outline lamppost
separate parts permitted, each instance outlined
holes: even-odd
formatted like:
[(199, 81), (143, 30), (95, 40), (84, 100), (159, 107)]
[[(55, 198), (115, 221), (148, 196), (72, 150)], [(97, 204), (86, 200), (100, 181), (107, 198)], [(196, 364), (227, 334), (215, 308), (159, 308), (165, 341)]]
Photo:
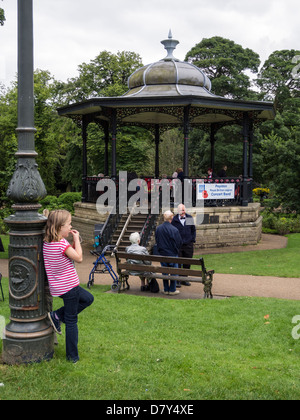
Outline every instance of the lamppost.
[(37, 212), (41, 206), (37, 203), (46, 195), (46, 189), (38, 171), (34, 141), (35, 130), (34, 125), (33, 44), (33, 9), (32, 0), (18, 0), (18, 150), (16, 154), (17, 160), (16, 168), (7, 191), (8, 197), (14, 201), (14, 214), (5, 220), (10, 229), (9, 262), (9, 289), (10, 321), (4, 330), (3, 351), (2, 356), (4, 363), (11, 364), (33, 363), (52, 358), (53, 354), (53, 331), (48, 322), (45, 304), (44, 288), (45, 276), (42, 254), (43, 231), (47, 220)]

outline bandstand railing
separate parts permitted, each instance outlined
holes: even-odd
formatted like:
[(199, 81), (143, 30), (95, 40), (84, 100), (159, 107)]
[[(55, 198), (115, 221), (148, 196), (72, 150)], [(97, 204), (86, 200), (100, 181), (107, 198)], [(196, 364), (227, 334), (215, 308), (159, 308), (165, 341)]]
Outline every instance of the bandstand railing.
[[(194, 207), (197, 205), (197, 200), (199, 196), (197, 192), (197, 185), (202, 184), (205, 186), (211, 184), (215, 184), (216, 186), (224, 184), (234, 184), (234, 195), (229, 198), (224, 198), (220, 199), (216, 198), (205, 198), (205, 194), (203, 197), (205, 207), (244, 206), (252, 202), (252, 188), (253, 180), (249, 178), (244, 179), (240, 177), (210, 178), (193, 177), (189, 178), (192, 182), (192, 203)], [(99, 196), (104, 193), (97, 191), (97, 184), (103, 178), (92, 176), (85, 178), (85, 195), (83, 198), (83, 202), (96, 203)], [(151, 183), (152, 177), (142, 177), (147, 182), (149, 195), (149, 200), (151, 200)], [(167, 178), (170, 183), (171, 204), (173, 199), (172, 178)], [(116, 190), (118, 195), (118, 180), (116, 180), (117, 187)]]

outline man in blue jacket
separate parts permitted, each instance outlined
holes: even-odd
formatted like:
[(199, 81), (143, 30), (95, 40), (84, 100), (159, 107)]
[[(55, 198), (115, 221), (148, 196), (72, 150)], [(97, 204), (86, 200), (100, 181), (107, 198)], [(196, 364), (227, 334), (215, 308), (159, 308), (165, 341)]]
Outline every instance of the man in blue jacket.
[[(167, 256), (178, 257), (179, 251), (182, 245), (182, 240), (179, 231), (171, 224), (174, 216), (171, 211), (166, 211), (164, 214), (164, 223), (157, 227), (155, 235), (156, 239), (157, 249), (158, 254), (163, 256)], [(170, 295), (175, 295), (180, 293), (176, 289), (176, 281), (163, 280), (164, 288), (164, 293)], [(172, 263), (161, 263), (161, 267), (171, 267), (178, 268), (178, 264)]]
[[(193, 258), (194, 250), (194, 244), (196, 241), (196, 229), (194, 223), (193, 217), (186, 213), (186, 208), (182, 203), (178, 207), (178, 214), (174, 217), (172, 221), (172, 225), (177, 228), (180, 234), (182, 241), (182, 245), (179, 251), (179, 257)], [(183, 282), (177, 282), (177, 287), (181, 287), (181, 284), (188, 286), (192, 284), (187, 281)], [(183, 269), (184, 268), (190, 269), (190, 265), (183, 265)]]

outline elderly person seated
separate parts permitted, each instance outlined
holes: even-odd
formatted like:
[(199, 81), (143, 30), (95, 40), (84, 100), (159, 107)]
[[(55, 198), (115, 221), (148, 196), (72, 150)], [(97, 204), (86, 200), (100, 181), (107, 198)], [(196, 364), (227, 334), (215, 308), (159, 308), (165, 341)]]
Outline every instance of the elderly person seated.
[[(149, 255), (149, 254), (146, 248), (139, 245), (140, 243), (140, 234), (137, 232), (135, 232), (130, 235), (129, 239), (132, 245), (126, 248), (126, 252), (129, 253), (143, 255)], [(129, 274), (136, 275), (140, 275), (141, 283), (141, 291), (149, 291), (149, 283), (147, 279), (147, 284), (142, 272), (132, 272)], [(151, 262), (149, 261), (134, 260), (134, 256), (133, 258), (126, 261), (131, 264), (136, 264), (143, 265), (141, 264), (147, 265), (151, 265)]]

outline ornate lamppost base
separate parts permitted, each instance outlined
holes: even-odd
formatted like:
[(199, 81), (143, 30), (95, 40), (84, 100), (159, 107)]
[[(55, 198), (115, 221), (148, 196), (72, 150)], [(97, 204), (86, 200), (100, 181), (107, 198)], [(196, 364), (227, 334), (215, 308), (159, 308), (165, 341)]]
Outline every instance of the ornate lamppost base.
[(37, 363), (44, 361), (48, 361), (52, 359), (54, 352), (54, 337), (52, 327), (50, 329), (45, 325), (40, 327), (45, 329), (38, 332), (32, 333), (27, 333), (13, 332), (6, 329), (3, 344), (3, 350), (2, 359), (3, 363), (10, 365)]

